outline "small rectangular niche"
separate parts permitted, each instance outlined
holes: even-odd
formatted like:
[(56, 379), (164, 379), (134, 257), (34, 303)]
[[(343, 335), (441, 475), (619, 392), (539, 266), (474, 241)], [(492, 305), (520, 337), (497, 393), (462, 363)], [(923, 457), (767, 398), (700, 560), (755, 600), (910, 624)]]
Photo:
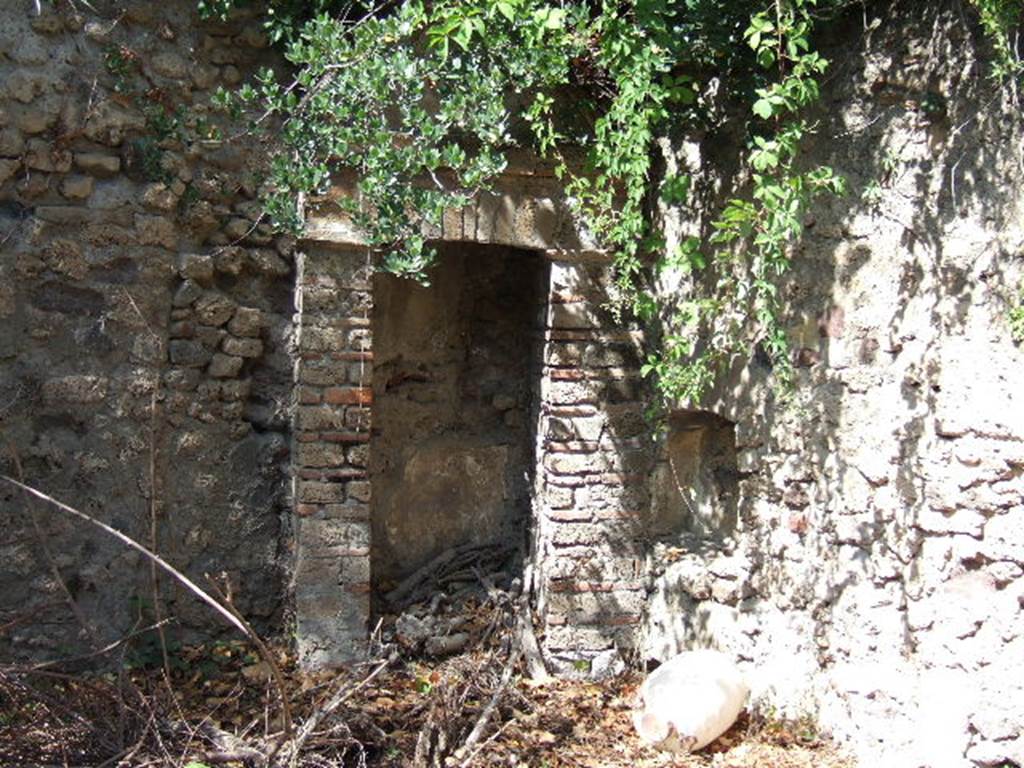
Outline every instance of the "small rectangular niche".
[(687, 534), (719, 540), (734, 535), (737, 523), (738, 479), (734, 423), (707, 411), (689, 410), (674, 413), (670, 418), (652, 478), (652, 536), (664, 540)]

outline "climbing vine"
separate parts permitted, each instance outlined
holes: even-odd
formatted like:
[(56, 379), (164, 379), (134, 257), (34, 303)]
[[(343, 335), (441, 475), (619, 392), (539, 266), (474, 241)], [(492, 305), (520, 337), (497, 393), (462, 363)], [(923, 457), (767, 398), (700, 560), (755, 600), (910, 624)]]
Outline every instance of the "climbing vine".
[[(571, 201), (592, 232), (615, 256), (617, 311), (663, 326), (662, 341), (643, 366), (668, 401), (701, 398), (720, 370), (738, 356), (764, 352), (783, 386), (793, 377), (778, 288), (802, 230), (805, 211), (816, 193), (841, 194), (844, 183), (828, 167), (804, 168), (800, 162), (800, 144), (813, 127), (803, 115), (818, 96), (818, 81), (828, 64), (811, 46), (815, 18), (844, 5), (844, 0), (627, 0), (382, 0), (377, 4), (321, 0), (309, 4), (287, 0), (268, 5), (268, 25), (295, 73), (286, 79), (267, 68), (250, 84), (219, 99), (225, 108), (250, 110), (254, 124), (275, 125), (282, 149), (273, 159), (267, 183), (266, 211), (280, 227), (301, 228), (306, 199), (325, 195), (340, 168), (355, 171), (355, 194), (337, 201), (378, 252), (384, 269), (426, 283), (434, 255), (423, 233), (439, 226), (445, 210), (462, 208), (504, 170), (508, 148), (525, 144), (553, 160)], [(669, 127), (713, 125), (722, 99), (747, 105), (749, 192), (726, 203), (706, 240), (691, 237), (668, 250), (651, 227), (654, 138)], [(688, 277), (688, 290), (670, 306), (659, 306), (643, 281), (670, 270)], [(1019, 0), (975, 0), (987, 28), (1005, 31)], [(677, 204), (686, 200), (690, 178), (682, 175), (661, 181), (662, 199)], [(560, 153), (569, 145), (584, 146), (590, 159), (587, 168), (574, 168)], [(200, 0), (205, 13), (226, 15), (236, 0)]]
[(970, 0), (977, 9), (984, 29), (995, 50), (995, 61), (993, 67), (993, 74), (1000, 79), (1017, 76), (1024, 72), (1024, 67), (1018, 47), (1018, 32), (1024, 13), (1024, 0)]
[(662, 349), (651, 355), (644, 370), (657, 373), (660, 390), (669, 399), (698, 399), (712, 386), (716, 372), (736, 354), (750, 355), (759, 345), (772, 361), (778, 382), (784, 387), (790, 385), (793, 371), (787, 337), (780, 323), (779, 278), (789, 270), (791, 248), (802, 232), (804, 213), (816, 193), (827, 191), (838, 195), (844, 191), (843, 180), (826, 166), (800, 172), (796, 167), (800, 143), (810, 128), (800, 113), (819, 97), (817, 77), (825, 71), (827, 63), (810, 45), (812, 22), (809, 10), (813, 3), (797, 0), (754, 13), (743, 35), (761, 68), (775, 72), (778, 77), (755, 89), (751, 111), (758, 121), (751, 138), (748, 162), (753, 172), (751, 197), (731, 199), (713, 225), (711, 259), (703, 255), (704, 245), (694, 237), (684, 241), (674, 259), (663, 264), (690, 271), (703, 269), (711, 261), (717, 273), (712, 290), (686, 298), (675, 308)]

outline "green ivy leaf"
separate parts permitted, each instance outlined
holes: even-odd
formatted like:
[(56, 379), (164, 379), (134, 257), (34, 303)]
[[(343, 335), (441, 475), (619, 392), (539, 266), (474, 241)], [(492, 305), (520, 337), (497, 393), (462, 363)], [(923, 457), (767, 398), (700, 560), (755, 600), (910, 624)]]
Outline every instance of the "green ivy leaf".
[(754, 114), (764, 119), (770, 119), (774, 114), (774, 109), (771, 102), (766, 98), (760, 98), (753, 104), (752, 109)]

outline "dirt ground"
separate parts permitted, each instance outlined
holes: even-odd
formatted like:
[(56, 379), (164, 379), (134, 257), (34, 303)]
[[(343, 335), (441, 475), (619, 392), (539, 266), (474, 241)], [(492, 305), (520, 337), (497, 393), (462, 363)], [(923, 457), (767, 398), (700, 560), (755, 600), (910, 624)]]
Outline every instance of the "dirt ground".
[[(122, 672), (99, 675), (57, 671), (56, 667), (0, 667), (0, 766), (175, 766), (181, 768), (267, 765), (293, 755), (295, 766), (528, 766), (540, 768), (572, 767), (711, 766), (730, 768), (850, 768), (854, 765), (805, 724), (766, 722), (743, 716), (727, 734), (699, 754), (676, 758), (644, 746), (633, 733), (629, 713), (639, 677), (633, 673), (602, 683), (558, 681), (536, 687), (514, 675), (500, 697), (480, 739), (472, 749), (458, 751), (499, 686), (505, 663), (495, 650), (478, 650), (442, 661), (395, 659), (385, 665), (364, 665), (312, 678), (301, 676), (286, 650), (273, 650), (283, 674), (292, 724), (290, 741), (283, 740), (284, 716), (270, 666), (241, 643), (222, 643), (180, 650), (169, 656), (170, 685), (159, 661), (125, 655)], [(289, 751), (305, 725), (308, 733), (300, 749)]]

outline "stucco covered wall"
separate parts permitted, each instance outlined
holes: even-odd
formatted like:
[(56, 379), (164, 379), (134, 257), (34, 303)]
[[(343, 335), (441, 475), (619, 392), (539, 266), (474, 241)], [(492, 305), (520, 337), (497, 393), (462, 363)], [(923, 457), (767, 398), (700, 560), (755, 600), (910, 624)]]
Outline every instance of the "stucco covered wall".
[[(779, 401), (760, 362), (727, 375), (706, 409), (734, 423), (739, 495), (737, 529), (725, 538), (685, 536), (658, 544), (645, 643), (649, 655), (663, 657), (681, 646), (715, 644), (747, 660), (758, 704), (794, 716), (807, 714), (858, 751), (866, 765), (919, 766), (998, 765), (1024, 761), (1024, 407), (1021, 394), (1024, 354), (1011, 340), (1006, 314), (1018, 291), (1024, 245), (1019, 107), (1009, 89), (1000, 92), (986, 76), (983, 47), (958, 3), (859, 6), (824, 45), (831, 61), (808, 161), (830, 164), (849, 179), (850, 193), (814, 206), (785, 291), (798, 374), (793, 402)], [(696, 188), (705, 201), (720, 200), (731, 183), (720, 160), (723, 135), (666, 142), (667, 161), (696, 174)], [(708, 223), (688, 210), (663, 211), (669, 241)], [(696, 516), (710, 504), (695, 486)]]

